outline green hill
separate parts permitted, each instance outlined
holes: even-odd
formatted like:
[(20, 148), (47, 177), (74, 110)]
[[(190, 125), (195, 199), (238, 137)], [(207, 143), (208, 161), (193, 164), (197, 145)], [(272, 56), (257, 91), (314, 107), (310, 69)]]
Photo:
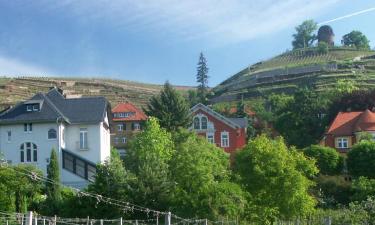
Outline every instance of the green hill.
[(361, 88), (375, 88), (375, 51), (367, 50), (358, 50), (353, 48), (341, 47), (334, 47), (324, 54), (318, 53), (317, 48), (300, 49), (287, 52), (265, 61), (259, 62), (244, 69), (224, 81), (213, 89), (215, 96), (210, 100), (214, 103), (221, 102), (235, 101), (242, 98), (249, 99), (274, 93), (291, 93), (299, 87), (304, 86), (309, 86), (314, 88), (318, 91), (333, 87), (339, 79), (355, 80)]
[[(38, 92), (44, 92), (48, 91), (50, 87), (56, 86), (62, 88), (68, 97), (93, 96), (103, 96), (107, 98), (113, 106), (120, 102), (129, 101), (140, 107), (145, 106), (151, 97), (159, 93), (163, 85), (155, 85), (122, 80), (99, 79), (69, 78), (45, 77), (18, 77), (16, 78), (0, 77), (0, 108), (3, 109), (20, 101), (28, 99)], [(182, 92), (184, 92), (192, 87), (180, 86), (175, 86), (176, 89)]]

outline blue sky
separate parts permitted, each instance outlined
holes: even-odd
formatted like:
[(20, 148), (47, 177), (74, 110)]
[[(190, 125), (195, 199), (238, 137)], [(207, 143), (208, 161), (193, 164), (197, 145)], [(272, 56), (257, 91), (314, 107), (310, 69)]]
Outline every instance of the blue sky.
[(204, 53), (208, 61), (210, 81), (208, 85), (213, 86), (249, 65), (273, 56), (291, 48), (291, 37), (295, 26), (307, 19), (313, 19), (318, 22), (327, 21), (364, 10), (369, 11), (330, 22), (336, 35), (336, 43), (340, 43), (341, 36), (355, 29), (362, 31), (370, 40), (371, 47), (375, 47), (375, 0), (203, 0), (97, 0), (93, 1), (67, 0), (52, 1), (48, 0), (0, 0), (0, 75), (14, 76), (23, 75), (89, 77), (101, 77), (121, 79), (160, 84), (168, 80), (173, 84), (184, 85), (195, 85), (196, 65), (200, 51)]

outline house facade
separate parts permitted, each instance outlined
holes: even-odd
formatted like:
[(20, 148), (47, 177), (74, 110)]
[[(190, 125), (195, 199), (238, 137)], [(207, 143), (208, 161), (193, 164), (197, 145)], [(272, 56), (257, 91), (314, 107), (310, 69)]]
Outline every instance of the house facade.
[(96, 172), (96, 164), (103, 162), (110, 156), (110, 139), (109, 118), (110, 106), (106, 99), (102, 97), (79, 98), (69, 99), (64, 96), (62, 90), (57, 88), (53, 88), (47, 93), (38, 93), (30, 99), (24, 102), (19, 103), (13, 107), (1, 113), (0, 118), (0, 150), (9, 164), (32, 164), (42, 170), (45, 176), (49, 162), (52, 149), (55, 149), (58, 155), (61, 178), (61, 182), (66, 185), (82, 188), (92, 181)]
[(334, 148), (339, 152), (343, 154), (347, 153), (358, 140), (358, 136), (363, 132), (371, 133), (375, 138), (375, 113), (369, 110), (364, 111), (352, 112), (339, 112), (334, 120), (329, 127), (323, 138), (322, 143), (324, 146), (328, 146)]
[(111, 145), (119, 151), (120, 156), (124, 156), (128, 147), (128, 142), (142, 129), (143, 123), (148, 119), (144, 112), (131, 103), (127, 102), (125, 103), (120, 103), (112, 109), (111, 134)]
[(236, 150), (242, 148), (246, 144), (246, 140), (247, 118), (229, 118), (222, 115), (216, 112), (207, 106), (200, 103), (191, 108), (191, 112), (193, 117), (193, 121), (191, 129), (199, 135), (205, 137), (210, 143), (214, 144), (219, 147), (224, 149), (224, 151), (228, 153), (232, 153)]

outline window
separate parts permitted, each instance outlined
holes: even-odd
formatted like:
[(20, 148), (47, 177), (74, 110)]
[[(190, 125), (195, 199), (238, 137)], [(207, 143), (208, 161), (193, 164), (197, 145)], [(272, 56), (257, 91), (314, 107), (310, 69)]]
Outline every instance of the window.
[(194, 129), (199, 130), (200, 128), (200, 119), (197, 117), (195, 117), (193, 121), (193, 123)]
[(11, 131), (7, 131), (7, 141), (10, 142), (11, 140)]
[(96, 172), (96, 168), (95, 165), (81, 158), (63, 150), (62, 151), (62, 161), (63, 163), (62, 167), (67, 170), (85, 179), (90, 181), (94, 181)]
[(337, 138), (337, 148), (348, 148), (348, 138)]
[(229, 136), (228, 132), (222, 132), (221, 135), (221, 147), (229, 147)]
[(87, 128), (80, 128), (80, 149), (88, 149), (88, 133)]
[(69, 171), (74, 172), (74, 157), (72, 155), (68, 154), (64, 154), (64, 158), (63, 163), (65, 169)]
[(26, 108), (28, 112), (31, 112), (32, 110), (32, 105), (27, 105)]
[(117, 137), (114, 138), (114, 143), (117, 144), (119, 143), (119, 138)]
[(37, 148), (36, 144), (30, 142), (26, 142), (26, 143), (21, 144), (20, 149), (20, 161), (23, 162), (37, 162)]
[(207, 138), (208, 142), (214, 144), (214, 133), (207, 133)]
[(33, 107), (33, 111), (39, 111), (39, 104), (34, 104)]
[(117, 125), (118, 131), (123, 131), (123, 124), (119, 124)]
[(133, 130), (140, 130), (140, 125), (137, 121), (136, 123), (133, 123)]
[(57, 137), (57, 133), (55, 129), (49, 129), (48, 132), (48, 139), (56, 139)]
[(122, 139), (122, 143), (125, 144), (126, 142), (126, 137), (123, 137)]
[(201, 129), (203, 130), (207, 129), (207, 117), (202, 117), (201, 120)]
[(25, 123), (24, 126), (24, 132), (32, 132), (32, 123)]
[(76, 172), (76, 173), (78, 176), (85, 177), (85, 162), (77, 158), (75, 161), (76, 167), (75, 166)]

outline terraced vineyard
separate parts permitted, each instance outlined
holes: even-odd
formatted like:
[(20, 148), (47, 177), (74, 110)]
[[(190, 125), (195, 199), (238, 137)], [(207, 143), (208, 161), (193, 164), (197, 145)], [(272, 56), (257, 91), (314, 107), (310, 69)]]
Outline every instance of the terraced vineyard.
[(375, 88), (375, 51), (364, 51), (351, 48), (335, 47), (325, 54), (317, 53), (316, 48), (311, 48), (303, 50), (296, 50), (284, 53), (269, 60), (257, 63), (244, 69), (223, 82), (213, 89), (215, 96), (211, 101), (214, 103), (221, 102), (235, 101), (242, 98), (249, 99), (254, 97), (265, 96), (272, 93), (291, 93), (299, 87), (306, 86), (314, 87), (318, 91), (334, 87), (339, 79), (355, 80), (361, 88)]
[[(62, 88), (68, 97), (93, 96), (104, 96), (114, 105), (120, 102), (129, 101), (141, 107), (146, 105), (152, 96), (158, 94), (162, 86), (160, 85), (147, 84), (121, 80), (97, 79), (64, 78), (30, 77), (22, 77), (14, 78), (0, 77), (0, 108), (3, 109), (18, 102), (29, 98), (38, 92), (44, 92), (48, 91), (50, 87), (56, 86)], [(178, 86), (174, 87), (181, 91), (186, 91), (192, 87)]]

